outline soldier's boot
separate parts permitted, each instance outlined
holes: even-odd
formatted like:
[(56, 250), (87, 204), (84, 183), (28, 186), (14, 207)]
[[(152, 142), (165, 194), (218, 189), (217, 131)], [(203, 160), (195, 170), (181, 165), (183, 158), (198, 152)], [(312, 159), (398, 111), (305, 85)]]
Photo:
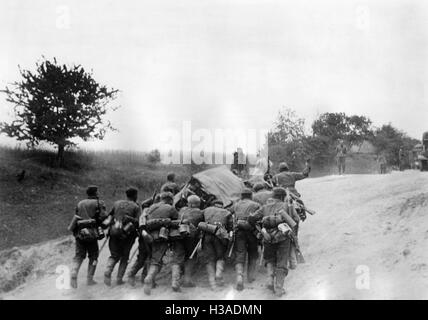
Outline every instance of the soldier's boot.
[(93, 279), (95, 273), (97, 264), (97, 260), (89, 260), (87, 274), (87, 285), (90, 286), (95, 285), (98, 283)]
[(150, 263), (147, 261), (144, 265), (142, 269), (141, 278), (141, 283), (144, 284), (144, 280), (146, 277), (148, 273), (148, 271), (150, 267)]
[(289, 263), (289, 268), (293, 270), (297, 268), (297, 255), (295, 246), (293, 244), (290, 246)]
[(184, 269), (184, 276), (183, 287), (195, 287), (195, 285), (192, 280), (194, 266), (194, 262), (193, 260), (189, 260), (185, 262)]
[(216, 271), (215, 278), (219, 286), (223, 286), (224, 284), (223, 274), (224, 270), (225, 262), (224, 260), (217, 260), (216, 265)]
[(115, 266), (117, 261), (111, 257), (109, 257), (107, 261), (106, 270), (104, 274), (104, 282), (107, 286), (111, 286), (111, 275)]
[(181, 268), (179, 264), (173, 264), (171, 267), (172, 282), (171, 285), (173, 291), (176, 292), (180, 292), (180, 282), (181, 272)]
[(150, 265), (150, 267), (148, 271), (148, 273), (144, 280), (144, 285), (143, 289), (145, 294), (148, 295), (152, 294), (151, 293), (151, 289), (152, 289), (155, 278), (160, 269), (159, 266), (155, 265)]
[(270, 290), (274, 291), (274, 287), (275, 273), (273, 263), (267, 263), (266, 268), (267, 266), (267, 273), (268, 277), (267, 288)]
[[(129, 271), (127, 275), (128, 279), (128, 283), (133, 287), (135, 286), (135, 281), (136, 275), (138, 272), (140, 268), (140, 264), (138, 260), (132, 265), (132, 266)], [(142, 275), (142, 280), (144, 280), (145, 274), (143, 277)]]
[(276, 272), (276, 279), (275, 283), (274, 292), (277, 297), (281, 297), (285, 294), (284, 283), (285, 278), (288, 272), (282, 269), (277, 269)]
[(212, 290), (216, 291), (217, 290), (216, 277), (216, 271), (215, 264), (214, 262), (210, 262), (208, 263), (207, 263), (206, 267), (208, 275), (209, 284), (210, 284)]
[(244, 288), (244, 281), (243, 276), (244, 278), (244, 267), (242, 263), (237, 263), (235, 266), (236, 274), (237, 278), (236, 279), (236, 288), (238, 291), (242, 291)]
[(83, 259), (73, 259), (72, 269), (71, 271), (70, 286), (75, 289), (77, 288), (77, 279), (79, 270), (83, 261)]
[(256, 260), (249, 259), (248, 261), (247, 272), (247, 279), (249, 283), (253, 283), (251, 282), (255, 281), (256, 262), (258, 260), (254, 259)]
[(117, 276), (117, 285), (123, 285), (124, 283), (123, 278), (125, 274), (128, 263), (126, 259), (122, 259), (119, 264)]

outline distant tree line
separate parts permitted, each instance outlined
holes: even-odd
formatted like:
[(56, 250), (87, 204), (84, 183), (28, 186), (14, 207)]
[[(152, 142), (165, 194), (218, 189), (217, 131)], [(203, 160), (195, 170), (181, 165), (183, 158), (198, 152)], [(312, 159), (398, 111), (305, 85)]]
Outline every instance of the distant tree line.
[(284, 108), (279, 112), (273, 127), (268, 135), (269, 155), (274, 162), (285, 161), (289, 162), (290, 166), (295, 169), (300, 169), (306, 159), (312, 159), (312, 162), (320, 166), (326, 166), (334, 160), (336, 147), (341, 139), (348, 147), (359, 146), (365, 141), (371, 142), (376, 149), (377, 156), (383, 154), (390, 165), (398, 165), (398, 156), (400, 147), (406, 155), (419, 142), (390, 124), (385, 124), (378, 128), (374, 127), (368, 117), (360, 115), (348, 115), (342, 112), (334, 113), (329, 112), (320, 114), (311, 125), (311, 134), (305, 133), (305, 120), (297, 116), (296, 112), (288, 108)]

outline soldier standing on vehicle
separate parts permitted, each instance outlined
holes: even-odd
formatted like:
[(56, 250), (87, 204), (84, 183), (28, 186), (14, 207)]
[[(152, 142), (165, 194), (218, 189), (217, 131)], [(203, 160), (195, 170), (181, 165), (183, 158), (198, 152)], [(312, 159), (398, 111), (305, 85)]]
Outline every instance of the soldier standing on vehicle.
[(252, 200), (252, 191), (246, 187), (241, 193), (241, 200), (236, 203), (233, 207), (232, 210), (234, 214), (235, 223), (235, 241), (234, 245), (235, 257), (236, 285), (237, 290), (241, 291), (244, 287), (244, 266), (248, 254), (247, 278), (249, 283), (253, 282), (254, 280), (256, 264), (258, 257), (258, 240), (255, 234), (255, 228), (248, 221), (248, 216), (260, 208), (260, 204)]
[(180, 291), (180, 284), (181, 270), (184, 266), (184, 276), (183, 287), (194, 287), (195, 285), (192, 280), (194, 269), (196, 262), (196, 258), (189, 259), (194, 249), (197, 245), (199, 241), (197, 226), (200, 222), (204, 221), (204, 215), (202, 210), (200, 210), (200, 206), (201, 202), (199, 197), (195, 195), (192, 195), (187, 198), (187, 206), (180, 209), (178, 220), (181, 224), (189, 226), (188, 227), (189, 234), (171, 242), (172, 252), (173, 250), (171, 265), (172, 263), (172, 287), (173, 291)]
[(338, 168), (339, 175), (341, 175), (345, 173), (345, 164), (347, 152), (347, 149), (343, 142), (343, 140), (340, 140), (339, 144), (336, 148), (336, 157)]
[(216, 291), (217, 285), (224, 286), (223, 273), (225, 265), (225, 257), (230, 237), (230, 233), (233, 229), (233, 221), (231, 212), (223, 208), (223, 202), (220, 200), (214, 200), (211, 206), (204, 210), (204, 215), (205, 227), (202, 231), (204, 232), (204, 239), (202, 247), (202, 258), (206, 265), (210, 287)]
[(120, 200), (115, 202), (109, 214), (112, 218), (112, 224), (110, 228), (110, 232), (109, 247), (111, 255), (108, 259), (106, 270), (104, 274), (104, 282), (107, 286), (111, 286), (111, 275), (116, 264), (119, 262), (119, 265), (117, 275), (117, 284), (120, 285), (124, 283), (123, 280), (128, 263), (130, 252), (137, 236), (138, 224), (141, 213), (141, 207), (137, 204), (138, 194), (138, 189), (130, 187), (126, 191), (127, 200)]
[(310, 172), (311, 168), (309, 164), (309, 160), (306, 161), (306, 166), (302, 172), (290, 172), (287, 163), (283, 162), (279, 164), (279, 173), (273, 177), (273, 182), (275, 186), (284, 188), (289, 188), (290, 191), (297, 196), (300, 197), (300, 195), (297, 191), (295, 187), (296, 181), (304, 179), (308, 177)]
[(167, 182), (162, 185), (160, 190), (161, 194), (163, 192), (170, 192), (174, 195), (178, 193), (181, 190), (175, 181), (175, 174), (172, 172), (171, 172), (167, 174)]
[(153, 238), (152, 249), (152, 253), (150, 261), (150, 265), (147, 276), (144, 280), (144, 290), (145, 294), (149, 295), (151, 294), (151, 290), (155, 282), (155, 279), (161, 268), (163, 258), (168, 249), (168, 240), (169, 228), (172, 220), (177, 220), (178, 216), (178, 212), (173, 205), (173, 194), (170, 192), (163, 192), (160, 196), (160, 202), (152, 205), (147, 212), (147, 230)]
[(95, 272), (99, 253), (98, 240), (100, 237), (99, 225), (106, 217), (106, 208), (104, 202), (98, 199), (98, 186), (89, 186), (86, 191), (87, 199), (80, 201), (77, 205), (75, 215), (68, 229), (72, 231), (76, 242), (75, 255), (71, 272), (71, 287), (77, 288), (77, 279), (79, 270), (84, 259), (88, 256), (87, 286), (97, 284), (93, 279)]
[(288, 273), (288, 263), (291, 240), (290, 236), (291, 228), (295, 226), (292, 219), (288, 214), (289, 209), (287, 204), (284, 200), (286, 196), (286, 189), (277, 187), (273, 189), (273, 197), (272, 201), (265, 205), (254, 213), (250, 215), (248, 221), (253, 225), (261, 223), (263, 237), (264, 251), (263, 257), (266, 262), (268, 277), (267, 287), (271, 290), (279, 297), (285, 294), (284, 285), (285, 278)]
[(265, 205), (268, 199), (272, 197), (273, 194), (272, 191), (267, 190), (266, 187), (265, 183), (259, 183), (256, 183), (253, 188), (255, 193), (253, 194), (252, 199), (254, 201), (260, 204), (261, 205)]

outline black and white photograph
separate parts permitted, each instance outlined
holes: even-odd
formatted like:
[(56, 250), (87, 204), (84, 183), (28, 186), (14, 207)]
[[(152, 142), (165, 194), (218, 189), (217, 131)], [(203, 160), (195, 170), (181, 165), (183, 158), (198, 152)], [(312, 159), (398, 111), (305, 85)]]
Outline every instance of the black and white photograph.
[[(123, 0), (0, 0), (0, 300), (151, 300), (168, 300), (166, 307), (156, 310), (165, 320), (169, 316), (200, 316), (267, 315), (263, 301), (294, 300), (428, 300), (428, 2), (420, 0), (302, 0)], [(205, 308), (191, 304), (195, 300), (216, 301)]]

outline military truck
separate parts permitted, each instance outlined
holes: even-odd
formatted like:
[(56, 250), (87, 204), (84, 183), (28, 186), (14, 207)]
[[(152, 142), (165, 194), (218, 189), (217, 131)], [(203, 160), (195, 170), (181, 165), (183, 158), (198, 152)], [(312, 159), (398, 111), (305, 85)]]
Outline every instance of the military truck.
[(420, 171), (427, 171), (428, 169), (428, 132), (424, 132), (422, 138), (422, 149), (420, 152), (420, 153), (417, 158), (418, 159), (419, 167)]

